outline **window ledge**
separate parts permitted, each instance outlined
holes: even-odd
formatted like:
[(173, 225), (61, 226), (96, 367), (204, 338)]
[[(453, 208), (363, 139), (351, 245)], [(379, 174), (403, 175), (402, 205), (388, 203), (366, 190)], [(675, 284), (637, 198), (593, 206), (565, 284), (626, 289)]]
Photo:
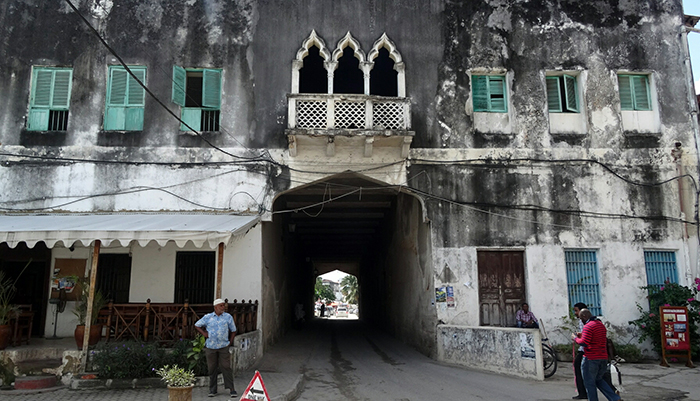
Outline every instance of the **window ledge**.
[(380, 130), (358, 129), (308, 129), (294, 128), (294, 129), (285, 129), (285, 135), (327, 136), (336, 136), (359, 137), (380, 137), (403, 136), (415, 136), (415, 131), (403, 130)]
[(221, 131), (201, 131), (197, 132), (193, 131), (178, 131), (179, 135), (186, 136), (190, 136), (195, 137), (199, 136), (198, 134), (209, 136), (213, 136), (221, 134)]
[(98, 134), (124, 134), (122, 135), (131, 134), (139, 134), (143, 133), (143, 130), (103, 130), (105, 129), (98, 131)]
[(624, 147), (630, 149), (634, 149), (655, 148), (659, 147), (662, 134), (660, 133), (650, 133), (634, 131), (623, 131), (624, 143)]

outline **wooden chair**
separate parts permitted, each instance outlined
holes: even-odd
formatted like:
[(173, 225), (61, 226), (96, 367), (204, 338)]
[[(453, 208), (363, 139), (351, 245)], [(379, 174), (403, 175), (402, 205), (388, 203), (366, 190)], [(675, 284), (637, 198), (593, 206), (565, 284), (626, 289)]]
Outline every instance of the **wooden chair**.
[(13, 345), (17, 346), (22, 344), (22, 341), (29, 345), (32, 330), (34, 314), (31, 303), (26, 305), (18, 305), (19, 310), (13, 320)]

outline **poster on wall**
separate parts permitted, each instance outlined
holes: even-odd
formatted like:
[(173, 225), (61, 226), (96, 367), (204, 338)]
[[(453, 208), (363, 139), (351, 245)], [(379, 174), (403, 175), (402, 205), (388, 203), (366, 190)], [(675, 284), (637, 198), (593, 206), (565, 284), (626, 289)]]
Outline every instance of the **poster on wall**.
[(534, 346), (534, 340), (532, 335), (525, 333), (520, 333), (521, 351), (521, 358), (526, 359), (536, 359), (536, 354)]
[(688, 312), (686, 307), (662, 306), (659, 309), (659, 316), (661, 323), (662, 355), (661, 366), (669, 366), (666, 359), (668, 356), (681, 357), (686, 357), (687, 361), (686, 366), (693, 367), (691, 356), (690, 338), (688, 330)]
[(454, 289), (452, 286), (447, 286), (446, 289), (446, 298), (447, 308), (455, 308)]
[(446, 302), (446, 288), (444, 287), (438, 287), (440, 288), (436, 288), (436, 302)]

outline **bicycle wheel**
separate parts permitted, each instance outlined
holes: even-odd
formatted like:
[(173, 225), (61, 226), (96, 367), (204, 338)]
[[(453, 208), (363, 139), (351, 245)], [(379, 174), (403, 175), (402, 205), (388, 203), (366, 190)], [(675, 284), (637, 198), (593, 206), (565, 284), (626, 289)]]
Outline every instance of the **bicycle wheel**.
[(556, 372), (557, 368), (557, 361), (556, 356), (552, 349), (546, 344), (542, 344), (543, 358), (544, 373), (544, 377), (547, 378), (551, 377)]

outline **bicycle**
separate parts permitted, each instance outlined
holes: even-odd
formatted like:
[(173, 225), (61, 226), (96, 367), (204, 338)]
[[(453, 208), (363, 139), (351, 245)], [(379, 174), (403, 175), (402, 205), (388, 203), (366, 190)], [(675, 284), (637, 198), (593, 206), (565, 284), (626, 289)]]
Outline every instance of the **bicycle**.
[(550, 344), (546, 334), (546, 331), (542, 322), (540, 322), (540, 329), (542, 336), (542, 355), (544, 371), (544, 377), (548, 378), (554, 375), (557, 369), (557, 361), (556, 354)]

